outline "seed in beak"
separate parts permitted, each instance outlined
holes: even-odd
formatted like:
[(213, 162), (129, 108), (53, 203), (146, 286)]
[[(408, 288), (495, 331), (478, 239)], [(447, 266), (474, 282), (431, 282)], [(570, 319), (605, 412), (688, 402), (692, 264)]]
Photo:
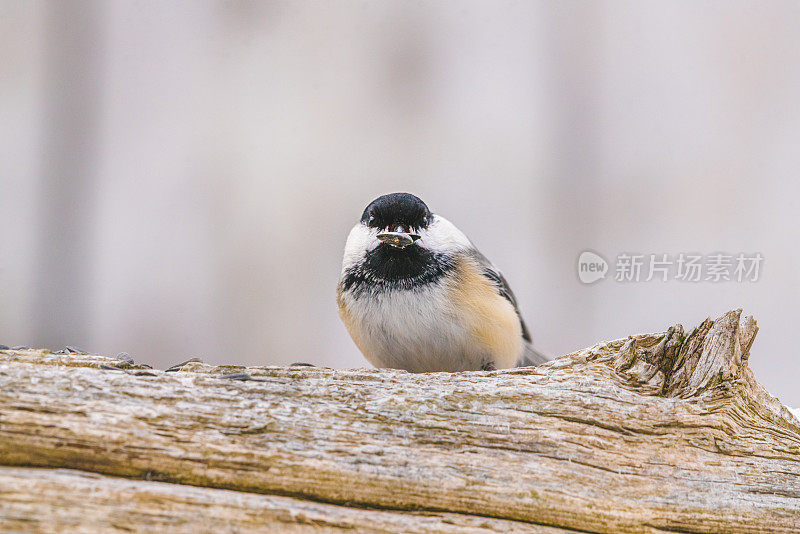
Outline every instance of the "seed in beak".
[(378, 240), (397, 248), (404, 248), (410, 245), (419, 238), (419, 236), (410, 234), (403, 232), (382, 232), (377, 235)]

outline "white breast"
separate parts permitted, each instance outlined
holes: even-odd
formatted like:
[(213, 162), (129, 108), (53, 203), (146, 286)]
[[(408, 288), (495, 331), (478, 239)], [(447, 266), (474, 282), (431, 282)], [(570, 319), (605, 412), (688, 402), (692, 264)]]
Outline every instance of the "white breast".
[(412, 372), (458, 371), (480, 369), (491, 357), (475, 340), (464, 317), (450, 305), (451, 299), (446, 298), (449, 290), (444, 283), (433, 283), (419, 289), (389, 291), (376, 295), (355, 297), (349, 292), (340, 294), (340, 313), (354, 340), (367, 359), (377, 367), (406, 369)]

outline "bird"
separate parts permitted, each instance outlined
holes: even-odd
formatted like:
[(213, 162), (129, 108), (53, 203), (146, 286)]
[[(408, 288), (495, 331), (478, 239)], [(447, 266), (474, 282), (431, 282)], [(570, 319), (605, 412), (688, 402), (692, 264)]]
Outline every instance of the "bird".
[(379, 197), (370, 203), (347, 237), (337, 289), (337, 303), (340, 316), (351, 338), (367, 360), (376, 367), (399, 369), (414, 373), (437, 372), (489, 371), (544, 363), (548, 358), (533, 348), (532, 336), (521, 315), (516, 298), (504, 276), (453, 223), (430, 210), (421, 199), (411, 193), (391, 193)]

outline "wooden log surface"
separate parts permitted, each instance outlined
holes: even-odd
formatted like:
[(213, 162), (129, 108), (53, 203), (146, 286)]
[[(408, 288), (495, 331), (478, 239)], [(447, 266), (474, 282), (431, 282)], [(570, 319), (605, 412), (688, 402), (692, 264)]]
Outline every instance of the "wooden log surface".
[(352, 532), (419, 533), (454, 532), (468, 534), (526, 533), (559, 534), (567, 531), (555, 528), (539, 527), (532, 530), (530, 524), (470, 515), (441, 512), (412, 512), (366, 509), (329, 504), (294, 498), (112, 477), (71, 470), (0, 467), (0, 524), (3, 532), (27, 531), (61, 533), (66, 532), (128, 532), (135, 531), (185, 533), (211, 532), (215, 533), (261, 531), (299, 533), (316, 532)]
[(414, 374), (390, 370), (338, 370), (302, 367), (216, 367), (194, 362), (171, 374), (98, 356), (53, 354), (47, 351), (0, 351), (0, 466), (0, 526), (0, 530), (68, 529), (78, 519), (83, 530), (105, 531), (175, 519), (175, 526), (198, 531), (293, 530), (419, 531), (488, 532), (496, 531), (687, 532), (800, 532), (800, 423), (756, 381), (747, 364), (757, 329), (755, 321), (735, 310), (686, 333), (679, 324), (664, 332), (601, 343), (537, 367), (487, 372)]

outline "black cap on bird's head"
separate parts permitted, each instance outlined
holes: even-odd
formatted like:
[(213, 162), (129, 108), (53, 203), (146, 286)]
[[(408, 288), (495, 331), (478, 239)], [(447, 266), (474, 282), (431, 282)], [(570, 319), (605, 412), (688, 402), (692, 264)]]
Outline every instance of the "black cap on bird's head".
[(360, 222), (369, 227), (378, 229), (380, 232), (377, 237), (383, 242), (397, 248), (404, 248), (420, 239), (419, 230), (427, 228), (431, 220), (432, 215), (426, 204), (420, 198), (408, 193), (393, 193), (379, 197), (370, 203), (364, 211)]

